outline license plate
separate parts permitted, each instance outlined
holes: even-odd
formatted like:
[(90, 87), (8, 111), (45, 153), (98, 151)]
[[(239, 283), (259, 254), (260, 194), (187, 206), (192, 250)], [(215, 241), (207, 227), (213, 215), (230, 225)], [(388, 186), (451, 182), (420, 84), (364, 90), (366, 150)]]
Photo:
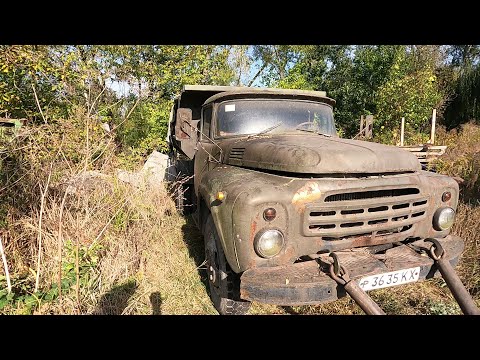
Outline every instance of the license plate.
[(377, 289), (394, 286), (417, 281), (419, 279), (420, 271), (420, 267), (406, 269), (374, 275), (364, 277), (358, 280), (359, 286), (365, 291)]

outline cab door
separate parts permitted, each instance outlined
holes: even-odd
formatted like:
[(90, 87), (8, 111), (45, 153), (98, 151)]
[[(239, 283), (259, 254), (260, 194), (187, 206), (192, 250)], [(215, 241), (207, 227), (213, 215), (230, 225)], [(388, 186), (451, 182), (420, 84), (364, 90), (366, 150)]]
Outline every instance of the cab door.
[(203, 108), (202, 111), (200, 131), (200, 136), (197, 145), (197, 150), (194, 163), (194, 171), (195, 177), (194, 181), (195, 189), (195, 193), (198, 197), (198, 188), (204, 174), (215, 167), (219, 158), (219, 151), (218, 146), (213, 143), (212, 138), (212, 130), (213, 106), (210, 104)]

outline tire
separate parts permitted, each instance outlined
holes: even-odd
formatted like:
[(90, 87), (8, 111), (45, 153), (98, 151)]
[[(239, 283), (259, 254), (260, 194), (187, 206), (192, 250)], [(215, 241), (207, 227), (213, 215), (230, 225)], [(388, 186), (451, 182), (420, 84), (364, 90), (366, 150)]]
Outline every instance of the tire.
[[(212, 215), (209, 215), (205, 225), (205, 233), (204, 237), (205, 243), (205, 252), (207, 268), (207, 273), (210, 292), (210, 297), (214, 306), (220, 315), (243, 315), (247, 313), (250, 307), (251, 303), (240, 298), (240, 276), (231, 269), (227, 261), (215, 226), (213, 220)], [(212, 266), (214, 271), (209, 268)]]

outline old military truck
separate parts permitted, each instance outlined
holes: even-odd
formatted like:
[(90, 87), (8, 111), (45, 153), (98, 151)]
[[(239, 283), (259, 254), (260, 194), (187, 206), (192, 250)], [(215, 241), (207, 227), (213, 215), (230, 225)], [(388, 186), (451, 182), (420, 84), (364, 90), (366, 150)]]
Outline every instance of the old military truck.
[(439, 273), (428, 253), (430, 246), (424, 239), (433, 237), (442, 245), (451, 264), (456, 264), (463, 249), (463, 240), (450, 234), (459, 195), (458, 184), (450, 177), (423, 171), (415, 155), (401, 149), (376, 143), (338, 138), (333, 115), (334, 100), (327, 97), (325, 92), (261, 88), (186, 85), (174, 102), (169, 125), (170, 162), (183, 195), (177, 201), (178, 210), (191, 213), (204, 236), (207, 271), (211, 300), (220, 314), (245, 314), (252, 301), (288, 306), (331, 302), (345, 295), (345, 291), (327, 271), (332, 269), (332, 256), (365, 291), (422, 280)]

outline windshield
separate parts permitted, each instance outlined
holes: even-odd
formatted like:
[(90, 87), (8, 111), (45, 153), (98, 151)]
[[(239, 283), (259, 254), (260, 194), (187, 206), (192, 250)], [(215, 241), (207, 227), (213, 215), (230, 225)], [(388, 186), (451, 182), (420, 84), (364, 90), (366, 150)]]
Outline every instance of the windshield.
[(216, 137), (223, 137), (245, 135), (251, 135), (259, 133), (282, 133), (300, 130), (305, 130), (318, 133), (335, 136), (336, 132), (334, 124), (332, 108), (325, 104), (311, 101), (293, 100), (280, 100), (263, 99), (259, 100), (233, 100), (224, 102), (219, 105), (217, 113)]

